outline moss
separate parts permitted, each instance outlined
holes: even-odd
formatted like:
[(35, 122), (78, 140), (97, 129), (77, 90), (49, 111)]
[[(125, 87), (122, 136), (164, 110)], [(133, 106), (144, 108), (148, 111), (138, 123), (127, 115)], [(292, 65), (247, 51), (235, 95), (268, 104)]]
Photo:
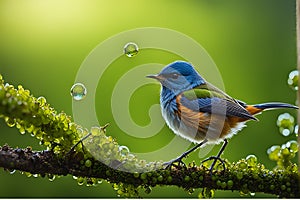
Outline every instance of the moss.
[[(120, 197), (138, 197), (138, 188), (144, 188), (146, 193), (151, 192), (150, 186), (163, 185), (174, 185), (185, 188), (189, 193), (193, 192), (195, 188), (203, 188), (199, 195), (202, 197), (212, 197), (215, 189), (222, 189), (237, 190), (247, 194), (251, 191), (258, 191), (270, 193), (278, 195), (282, 197), (300, 197), (299, 190), (299, 181), (298, 166), (291, 161), (295, 156), (298, 150), (298, 145), (296, 141), (290, 141), (282, 145), (275, 145), (268, 149), (269, 158), (277, 163), (277, 167), (271, 170), (266, 169), (264, 165), (259, 162), (255, 155), (249, 155), (246, 159), (242, 159), (233, 164), (227, 161), (226, 170), (222, 173), (216, 169), (212, 175), (204, 166), (197, 166), (193, 163), (187, 165), (189, 168), (174, 168), (164, 169), (161, 162), (148, 162), (139, 159), (129, 152), (121, 153), (119, 145), (114, 138), (106, 135), (106, 131), (107, 125), (100, 127), (93, 127), (89, 130), (73, 122), (70, 116), (63, 112), (58, 112), (53, 108), (50, 105), (44, 97), (35, 98), (29, 91), (20, 86), (15, 89), (13, 85), (5, 84), (0, 74), (0, 115), (9, 127), (15, 127), (23, 134), (27, 132), (39, 140), (41, 145), (48, 149), (48, 153), (53, 153), (54, 160), (49, 160), (50, 163), (59, 160), (57, 165), (61, 165), (63, 170), (60, 173), (40, 172), (40, 176), (47, 176), (50, 181), (53, 181), (57, 175), (65, 175), (69, 173), (77, 176), (76, 180), (79, 185), (95, 186), (101, 182), (101, 178), (107, 180), (113, 184), (118, 183), (114, 187)], [(17, 162), (6, 162), (8, 170), (12, 171)], [(14, 153), (19, 154), (24, 154), (24, 150), (16, 149)], [(23, 172), (29, 177), (34, 176), (28, 172)], [(0, 150), (7, 151), (5, 146)], [(84, 138), (84, 145), (81, 144)]]

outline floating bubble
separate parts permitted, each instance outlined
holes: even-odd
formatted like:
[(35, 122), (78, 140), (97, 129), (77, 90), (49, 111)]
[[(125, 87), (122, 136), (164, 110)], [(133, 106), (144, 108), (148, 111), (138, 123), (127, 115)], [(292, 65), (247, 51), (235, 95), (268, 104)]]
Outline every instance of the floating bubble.
[(295, 71), (290, 72), (288, 80), (288, 84), (295, 90), (298, 90), (298, 77), (299, 73), (298, 70), (293, 70)]
[(127, 156), (129, 152), (129, 148), (126, 146), (120, 146), (119, 149), (120, 154), (123, 156)]
[(81, 83), (75, 83), (71, 88), (70, 92), (72, 97), (73, 97), (74, 100), (80, 100), (84, 99), (87, 93), (87, 90), (85, 86)]
[(124, 47), (124, 54), (128, 57), (132, 57), (136, 56), (139, 50), (137, 44), (133, 43), (134, 42), (131, 42), (127, 43)]
[(285, 136), (287, 136), (291, 134), (294, 130), (294, 117), (292, 116), (288, 113), (284, 113), (280, 115), (279, 114), (277, 121), (277, 125), (279, 128), (280, 133)]

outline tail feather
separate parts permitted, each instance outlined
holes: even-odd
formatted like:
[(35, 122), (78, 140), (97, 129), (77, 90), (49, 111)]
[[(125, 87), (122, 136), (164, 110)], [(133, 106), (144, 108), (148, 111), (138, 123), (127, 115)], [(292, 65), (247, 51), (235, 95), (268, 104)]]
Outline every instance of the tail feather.
[(298, 109), (298, 107), (290, 104), (278, 102), (272, 102), (268, 103), (265, 103), (253, 105), (253, 107), (263, 110), (268, 109), (286, 108), (289, 108)]
[[(247, 105), (243, 102), (238, 102), (252, 115), (260, 114), (263, 110), (274, 109), (285, 108), (289, 108), (298, 109), (298, 107), (296, 106), (284, 103), (278, 102), (265, 103), (253, 105)], [(242, 121), (246, 121), (243, 119), (239, 120)]]

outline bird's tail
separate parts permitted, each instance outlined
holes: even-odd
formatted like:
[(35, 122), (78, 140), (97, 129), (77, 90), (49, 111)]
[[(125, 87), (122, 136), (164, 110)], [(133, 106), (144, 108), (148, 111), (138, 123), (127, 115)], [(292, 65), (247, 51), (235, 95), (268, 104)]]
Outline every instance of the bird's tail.
[(273, 102), (269, 103), (265, 103), (253, 105), (248, 105), (247, 104), (246, 109), (250, 114), (254, 115), (259, 113), (263, 111), (264, 110), (274, 109), (285, 108), (289, 108), (298, 109), (298, 107), (290, 104), (278, 102)]

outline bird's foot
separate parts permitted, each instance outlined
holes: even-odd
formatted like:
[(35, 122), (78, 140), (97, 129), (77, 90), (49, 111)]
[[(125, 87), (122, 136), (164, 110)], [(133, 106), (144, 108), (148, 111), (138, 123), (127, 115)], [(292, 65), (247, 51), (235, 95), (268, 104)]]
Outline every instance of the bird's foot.
[[(164, 162), (163, 165), (165, 169), (171, 168), (172, 166), (178, 169), (185, 168), (186, 168), (186, 166), (184, 162), (182, 161), (183, 157), (181, 156), (175, 159), (173, 159), (167, 162)], [(176, 163), (178, 164), (175, 164)]]
[(217, 156), (212, 156), (206, 159), (201, 162), (203, 165), (203, 163), (208, 161), (213, 160), (213, 163), (211, 165), (209, 170), (211, 175), (212, 175), (212, 173), (216, 164), (217, 164), (217, 161), (221, 162), (217, 165), (219, 166), (220, 164), (222, 167), (222, 169), (221, 174), (222, 172), (223, 174), (226, 169), (226, 164), (225, 166), (226, 161)]

